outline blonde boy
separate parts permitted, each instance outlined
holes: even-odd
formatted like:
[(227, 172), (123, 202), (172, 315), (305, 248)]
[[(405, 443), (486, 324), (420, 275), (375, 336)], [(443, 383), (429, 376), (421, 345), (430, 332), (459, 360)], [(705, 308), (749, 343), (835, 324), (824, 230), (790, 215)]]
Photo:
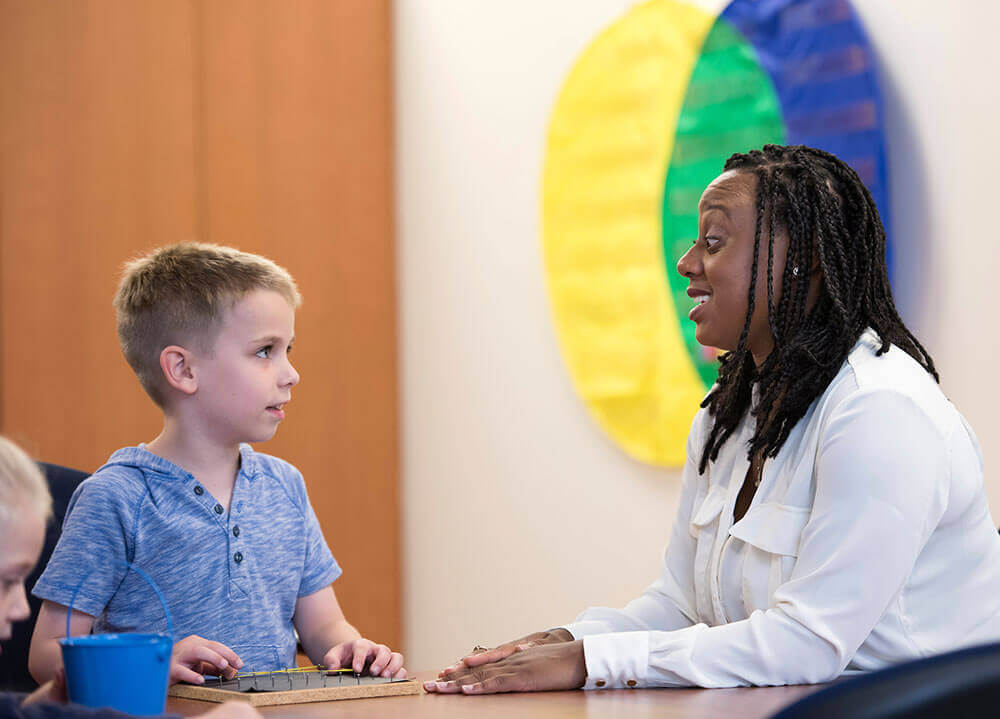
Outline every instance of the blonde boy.
[(266, 670), (295, 665), (294, 626), (311, 660), (331, 668), (348, 667), (382, 676), (405, 676), (401, 655), (361, 637), (343, 615), (331, 585), (341, 572), (321, 533), (300, 473), (285, 461), (256, 452), (247, 444), (271, 439), (300, 378), (288, 359), (294, 338), (294, 313), (301, 299), (289, 273), (263, 257), (205, 243), (164, 247), (127, 265), (115, 299), (121, 347), (145, 390), (164, 413), (163, 431), (148, 444), (121, 449), (77, 490), (70, 504), (59, 544), (32, 593), (45, 600), (33, 636), (28, 668), (39, 683), (51, 677), (61, 665), (57, 638), (62, 636), (72, 593), (79, 586), (70, 621), (73, 634), (131, 629), (166, 630), (162, 608), (138, 574), (125, 571), (131, 561), (152, 576), (167, 598), (177, 638), (170, 680), (201, 683), (203, 673), (231, 675), (238, 669)]

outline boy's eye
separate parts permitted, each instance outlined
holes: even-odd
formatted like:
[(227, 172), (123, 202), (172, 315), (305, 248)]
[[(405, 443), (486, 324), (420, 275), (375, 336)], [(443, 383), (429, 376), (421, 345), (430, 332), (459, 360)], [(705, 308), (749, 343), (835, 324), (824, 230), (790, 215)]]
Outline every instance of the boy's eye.
[(256, 356), (265, 359), (269, 358), (272, 348), (271, 344), (270, 345), (260, 348), (256, 353)]

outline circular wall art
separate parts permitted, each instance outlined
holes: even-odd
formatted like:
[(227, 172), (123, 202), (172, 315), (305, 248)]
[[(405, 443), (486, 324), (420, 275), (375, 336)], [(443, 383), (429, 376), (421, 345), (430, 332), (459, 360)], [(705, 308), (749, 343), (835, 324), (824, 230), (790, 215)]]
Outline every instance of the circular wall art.
[(602, 429), (631, 456), (654, 465), (677, 466), (684, 462), (686, 439), (692, 419), (715, 376), (717, 351), (696, 344), (686, 279), (676, 273), (676, 262), (697, 236), (697, 204), (701, 193), (730, 155), (770, 143), (810, 145), (830, 151), (852, 165), (873, 194), (889, 233), (882, 104), (870, 45), (848, 0), (734, 0), (718, 16), (676, 0), (653, 0), (634, 7), (587, 46), (571, 70), (555, 103), (549, 126), (542, 189), (543, 250), (548, 289), (560, 345), (575, 388)]

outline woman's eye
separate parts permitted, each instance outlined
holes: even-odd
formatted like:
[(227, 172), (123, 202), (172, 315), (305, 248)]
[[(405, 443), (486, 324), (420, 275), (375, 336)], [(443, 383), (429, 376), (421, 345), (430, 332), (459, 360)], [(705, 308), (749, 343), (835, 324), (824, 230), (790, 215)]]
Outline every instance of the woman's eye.
[(705, 239), (706, 247), (710, 252), (717, 248), (718, 244), (721, 242), (721, 238), (714, 236), (706, 236)]
[(256, 356), (261, 357), (259, 358), (265, 359), (269, 358), (272, 347), (271, 345), (260, 348), (256, 353)]

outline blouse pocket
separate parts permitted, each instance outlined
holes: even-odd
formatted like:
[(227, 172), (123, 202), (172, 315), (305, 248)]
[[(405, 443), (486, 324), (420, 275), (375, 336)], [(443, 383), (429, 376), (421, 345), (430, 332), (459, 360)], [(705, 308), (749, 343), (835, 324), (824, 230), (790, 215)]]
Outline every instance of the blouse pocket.
[(811, 513), (811, 509), (775, 503), (766, 503), (750, 509), (744, 517), (730, 528), (730, 535), (748, 544), (743, 575), (743, 594), (747, 615), (758, 609), (766, 609), (772, 605), (774, 593), (780, 585), (788, 580), (796, 563), (801, 535)]
[(689, 531), (694, 539), (699, 539), (706, 528), (713, 524), (720, 514), (725, 503), (726, 495), (725, 489), (720, 487), (713, 487), (693, 512), (689, 525)]
[(726, 490), (721, 487), (714, 487), (704, 497), (700, 504), (696, 502), (689, 524), (689, 532), (695, 540), (694, 569), (694, 584), (697, 612), (701, 621), (714, 616), (709, 589), (711, 585), (710, 578), (710, 568), (712, 553), (718, 532), (718, 524), (726, 499)]

